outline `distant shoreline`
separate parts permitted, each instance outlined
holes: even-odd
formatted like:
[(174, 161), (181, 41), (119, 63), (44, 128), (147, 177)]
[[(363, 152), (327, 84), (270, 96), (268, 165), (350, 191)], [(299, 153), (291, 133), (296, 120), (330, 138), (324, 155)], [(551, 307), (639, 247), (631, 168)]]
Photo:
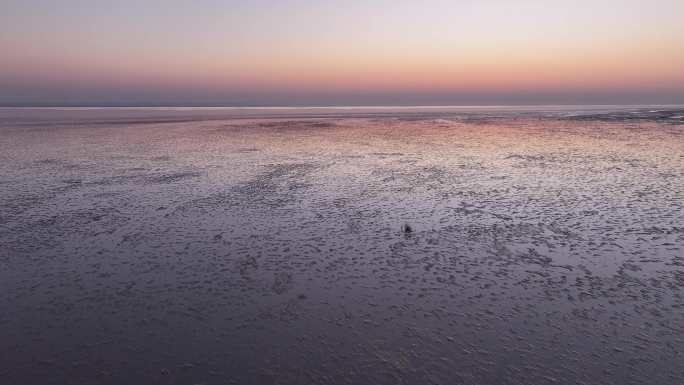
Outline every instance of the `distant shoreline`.
[(0, 109), (56, 109), (77, 110), (100, 109), (143, 109), (176, 110), (211, 109), (222, 110), (290, 110), (314, 109), (318, 110), (327, 109), (340, 110), (353, 109), (364, 109), (368, 110), (375, 109), (525, 109), (532, 110), (542, 108), (562, 109), (581, 108), (673, 108), (684, 107), (684, 104), (522, 104), (518, 105), (371, 105), (360, 105), (302, 106), (194, 106), (172, 105), (106, 105), (94, 106), (82, 105), (36, 105), (14, 106), (10, 105), (0, 106)]

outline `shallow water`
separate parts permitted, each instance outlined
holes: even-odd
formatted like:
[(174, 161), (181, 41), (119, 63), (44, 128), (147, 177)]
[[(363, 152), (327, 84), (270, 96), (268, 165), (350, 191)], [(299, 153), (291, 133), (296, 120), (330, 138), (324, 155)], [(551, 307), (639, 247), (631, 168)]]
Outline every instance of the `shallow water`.
[(589, 106), (580, 108), (246, 109), (0, 109), (0, 384), (9, 384), (489, 384), (684, 384), (684, 109), (671, 107), (626, 108)]

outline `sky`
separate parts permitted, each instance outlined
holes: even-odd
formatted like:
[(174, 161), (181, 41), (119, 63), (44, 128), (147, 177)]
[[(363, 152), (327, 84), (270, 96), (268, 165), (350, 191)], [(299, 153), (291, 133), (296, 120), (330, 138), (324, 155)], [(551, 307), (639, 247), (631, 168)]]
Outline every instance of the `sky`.
[(392, 0), (341, 1), (267, 0), (233, 1), (201, 0), (190, 1), (4, 0), (0, 1), (0, 106), (50, 105), (193, 106), (437, 105), (596, 104), (684, 104), (684, 1), (680, 0)]

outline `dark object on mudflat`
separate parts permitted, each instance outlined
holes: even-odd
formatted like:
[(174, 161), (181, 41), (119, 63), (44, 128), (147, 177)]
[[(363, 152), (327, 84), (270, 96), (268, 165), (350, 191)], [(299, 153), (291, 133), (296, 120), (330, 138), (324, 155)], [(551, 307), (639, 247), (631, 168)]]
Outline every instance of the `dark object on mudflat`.
[(412, 227), (408, 224), (404, 224), (401, 229), (403, 233), (409, 234), (407, 233), (412, 233), (413, 231)]

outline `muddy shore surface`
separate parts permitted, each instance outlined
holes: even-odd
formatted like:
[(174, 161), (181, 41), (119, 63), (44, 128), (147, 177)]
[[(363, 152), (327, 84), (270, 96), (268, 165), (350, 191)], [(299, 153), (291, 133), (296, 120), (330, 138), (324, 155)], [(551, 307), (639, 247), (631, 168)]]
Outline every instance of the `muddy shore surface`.
[(357, 114), (291, 113), (282, 116), (247, 114), (236, 116), (118, 112), (114, 118), (93, 112), (0, 112), (0, 384), (646, 384), (684, 384), (684, 111), (677, 109), (572, 113), (427, 111), (409, 113), (362, 111)]

